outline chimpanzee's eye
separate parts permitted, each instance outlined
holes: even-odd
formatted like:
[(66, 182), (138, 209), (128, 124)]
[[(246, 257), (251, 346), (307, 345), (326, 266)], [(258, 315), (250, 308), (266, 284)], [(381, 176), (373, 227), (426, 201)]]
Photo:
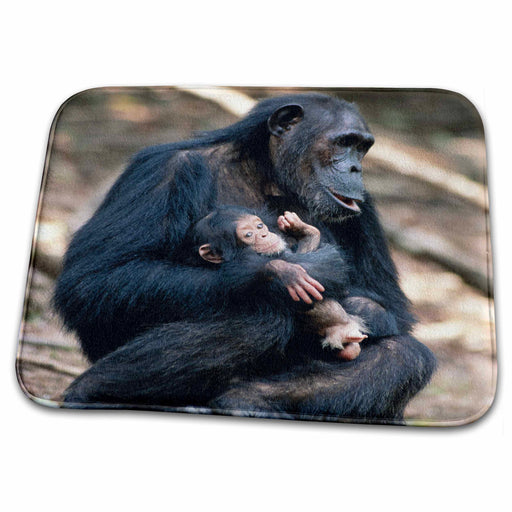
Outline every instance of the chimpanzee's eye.
[(262, 224), (264, 223), (259, 223), (257, 226), (258, 229), (262, 229), (264, 225)]
[(251, 232), (247, 232), (245, 235), (246, 238), (248, 238), (252, 237), (253, 233)]

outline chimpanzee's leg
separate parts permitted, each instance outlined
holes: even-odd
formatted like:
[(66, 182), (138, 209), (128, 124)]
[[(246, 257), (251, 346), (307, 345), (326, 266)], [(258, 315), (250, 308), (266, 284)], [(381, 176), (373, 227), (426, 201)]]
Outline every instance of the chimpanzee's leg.
[(395, 422), (402, 420), (404, 408), (410, 399), (427, 384), (436, 366), (435, 358), (428, 348), (410, 336), (397, 337), (366, 341), (362, 345), (362, 352), (358, 358), (349, 362), (311, 361), (297, 366), (291, 370), (275, 377), (238, 384), (211, 402), (213, 408), (240, 415), (262, 415), (283, 412), (296, 418), (311, 419), (350, 419), (364, 421), (377, 420)]
[(228, 388), (233, 379), (253, 374), (256, 369), (272, 360), (278, 361), (283, 358), (284, 347), (290, 338), (293, 327), (292, 319), (282, 315), (267, 313), (264, 319), (247, 315), (209, 322), (180, 322), (168, 324), (148, 331), (98, 361), (74, 381), (64, 394), (64, 401), (75, 405), (97, 403), (119, 404), (168, 405), (180, 406), (193, 405), (205, 405), (208, 401)]

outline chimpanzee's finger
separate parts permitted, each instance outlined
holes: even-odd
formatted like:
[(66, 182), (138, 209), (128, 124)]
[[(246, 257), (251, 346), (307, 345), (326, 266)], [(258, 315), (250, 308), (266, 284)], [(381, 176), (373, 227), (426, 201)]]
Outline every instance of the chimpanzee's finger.
[(325, 289), (322, 284), (307, 274), (304, 278), (308, 283), (315, 287), (318, 291), (323, 292), (325, 291)]
[(304, 302), (308, 304), (312, 304), (313, 301), (312, 300), (309, 296), (307, 292), (299, 285), (295, 285), (295, 290), (297, 294)]
[(289, 226), (294, 226), (297, 222), (298, 220), (297, 215), (291, 212), (285, 212), (284, 219), (291, 225)]
[(294, 301), (299, 302), (300, 300), (299, 296), (298, 296), (293, 287), (289, 286), (287, 289), (291, 297)]
[(318, 290), (311, 285), (306, 282), (303, 284), (301, 284), (302, 288), (311, 296), (315, 299), (319, 301), (323, 300), (323, 297)]
[(277, 221), (279, 229), (282, 231), (286, 231), (290, 226), (289, 224), (284, 217), (285, 216), (280, 216)]

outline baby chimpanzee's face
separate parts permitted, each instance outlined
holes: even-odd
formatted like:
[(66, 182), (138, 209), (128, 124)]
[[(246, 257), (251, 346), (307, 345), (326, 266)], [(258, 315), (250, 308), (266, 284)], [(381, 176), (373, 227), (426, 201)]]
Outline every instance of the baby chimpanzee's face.
[(243, 244), (248, 246), (256, 252), (260, 254), (266, 254), (270, 255), (280, 253), (285, 250), (286, 244), (282, 237), (268, 230), (267, 226), (262, 222), (260, 218), (254, 215), (247, 215), (240, 218), (236, 223), (236, 234), (239, 241)]

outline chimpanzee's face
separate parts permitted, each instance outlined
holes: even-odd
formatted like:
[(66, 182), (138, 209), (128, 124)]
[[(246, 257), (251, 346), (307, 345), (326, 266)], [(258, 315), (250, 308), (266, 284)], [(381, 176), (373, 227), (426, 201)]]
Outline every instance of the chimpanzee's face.
[(258, 216), (252, 215), (247, 215), (240, 218), (236, 223), (236, 232), (237, 238), (240, 243), (248, 246), (257, 253), (271, 255), (281, 253), (286, 248), (286, 244), (281, 236), (270, 231)]
[(365, 191), (362, 174), (362, 160), (374, 142), (374, 138), (364, 120), (353, 105), (332, 99), (328, 105), (309, 105), (305, 111), (299, 104), (290, 104), (277, 109), (268, 120), (270, 134), (270, 153), (274, 168), (274, 179), (281, 190), (291, 197), (295, 197), (312, 216), (328, 222), (339, 222), (346, 218), (361, 213), (360, 205), (365, 199)]

